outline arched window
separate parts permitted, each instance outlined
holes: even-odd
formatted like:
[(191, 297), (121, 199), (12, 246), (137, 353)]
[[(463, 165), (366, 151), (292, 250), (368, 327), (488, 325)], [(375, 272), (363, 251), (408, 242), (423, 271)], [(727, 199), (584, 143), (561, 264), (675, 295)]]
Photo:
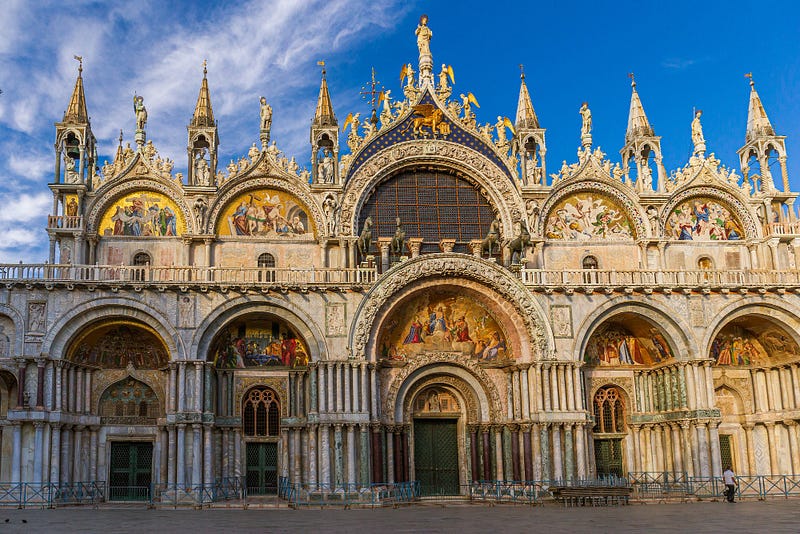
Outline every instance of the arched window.
[(597, 258), (594, 256), (588, 255), (582, 259), (582, 269), (599, 269), (599, 264)]
[(624, 432), (624, 424), (625, 411), (624, 400), (618, 388), (611, 386), (599, 389), (595, 394), (594, 399), (595, 433), (619, 433)]
[(134, 255), (132, 264), (135, 266), (144, 266), (152, 263), (151, 257), (148, 253), (144, 252), (139, 252)]
[(700, 270), (713, 270), (714, 266), (713, 260), (707, 256), (703, 256), (698, 259), (697, 265)]
[(103, 421), (107, 423), (134, 424), (154, 424), (156, 419), (162, 415), (159, 401), (154, 391), (146, 384), (133, 378), (127, 378), (110, 386), (101, 397), (99, 405), (99, 414)]
[(254, 387), (247, 394), (243, 403), (243, 423), (245, 436), (254, 437), (278, 437), (280, 429), (280, 410), (277, 396), (273, 390), (265, 387)]
[(276, 265), (275, 259), (273, 255), (269, 253), (263, 253), (258, 256), (257, 265), (259, 269), (258, 276), (258, 282), (275, 282), (275, 274), (274, 269)]

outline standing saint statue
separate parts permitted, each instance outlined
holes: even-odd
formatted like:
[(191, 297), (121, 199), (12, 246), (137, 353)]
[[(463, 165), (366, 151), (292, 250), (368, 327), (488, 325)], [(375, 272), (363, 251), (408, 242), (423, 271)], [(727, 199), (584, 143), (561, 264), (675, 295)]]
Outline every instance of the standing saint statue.
[(701, 123), (702, 110), (697, 110), (691, 125), (691, 129), (692, 141), (694, 145), (694, 154), (703, 154), (706, 149), (704, 136)]
[(419, 24), (415, 32), (417, 37), (417, 41), (420, 57), (425, 56), (431, 56), (430, 45), (430, 41), (433, 33), (427, 25), (428, 21), (428, 16), (423, 14), (420, 18)]
[(591, 135), (592, 121), (592, 115), (587, 102), (584, 102), (581, 107), (579, 111), (582, 117), (582, 121), (581, 136), (583, 137)]
[(267, 132), (271, 129), (272, 115), (272, 108), (267, 102), (263, 95), (260, 99), (260, 129)]
[(143, 102), (143, 97), (135, 95), (133, 101), (136, 120), (137, 130), (144, 130), (147, 120), (147, 111), (145, 106)]

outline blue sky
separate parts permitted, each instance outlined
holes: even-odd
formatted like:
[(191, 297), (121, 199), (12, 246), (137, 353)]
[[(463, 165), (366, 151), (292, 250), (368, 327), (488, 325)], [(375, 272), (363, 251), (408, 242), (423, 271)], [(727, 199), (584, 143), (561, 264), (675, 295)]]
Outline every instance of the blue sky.
[(795, 135), (800, 115), (800, 2), (772, 1), (768, 9), (755, 2), (600, 2), (517, 2), (287, 1), (215, 2), (211, 1), (57, 2), (6, 0), (0, 22), (0, 147), (0, 263), (43, 262), (47, 256), (46, 218), (53, 200), (46, 184), (52, 180), (54, 128), (68, 102), (76, 75), (75, 54), (83, 56), (86, 97), (102, 160), (113, 156), (120, 128), (130, 142), (135, 124), (130, 102), (134, 91), (145, 97), (149, 115), (148, 133), (162, 156), (176, 160), (176, 172), (186, 168), (186, 127), (193, 110), (202, 74), (202, 60), (208, 59), (208, 77), (221, 140), (221, 163), (243, 156), (258, 137), (258, 96), (265, 95), (274, 108), (272, 139), (302, 166), (309, 162), (308, 130), (319, 86), (318, 59), (326, 60), (334, 108), (341, 124), (349, 111), (370, 111), (358, 93), (374, 66), (379, 80), (398, 95), (400, 65), (417, 60), (414, 32), (420, 13), (429, 14), (435, 64), (448, 63), (455, 69), (455, 93), (471, 91), (479, 99), (478, 122), (494, 122), (497, 115), (514, 116), (519, 88), (519, 64), (525, 64), (526, 78), (540, 122), (547, 130), (547, 162), (550, 173), (576, 158), (580, 128), (579, 105), (587, 100), (593, 112), (593, 140), (617, 162), (624, 137), (630, 94), (628, 72), (635, 72), (639, 94), (657, 135), (661, 136), (667, 172), (685, 165), (691, 151), (690, 128), (693, 107), (701, 108), (707, 147), (726, 165), (738, 168), (737, 149), (743, 145), (749, 89), (744, 73), (751, 72), (772, 124), (787, 140), (791, 188), (800, 190), (800, 139)]

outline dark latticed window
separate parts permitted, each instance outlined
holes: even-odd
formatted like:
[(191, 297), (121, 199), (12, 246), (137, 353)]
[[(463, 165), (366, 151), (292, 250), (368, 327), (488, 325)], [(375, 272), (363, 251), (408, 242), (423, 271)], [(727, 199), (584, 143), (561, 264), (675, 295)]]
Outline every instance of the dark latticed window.
[(152, 263), (151, 258), (149, 254), (143, 252), (139, 252), (134, 255), (133, 260), (133, 266), (144, 266)]
[(274, 268), (276, 264), (275, 259), (273, 255), (268, 253), (263, 253), (258, 256), (257, 260), (257, 264), (259, 268)]
[(279, 435), (280, 417), (280, 413), (278, 401), (275, 394), (272, 390), (265, 387), (255, 387), (249, 391), (244, 401), (243, 410), (243, 418), (244, 432), (246, 436), (255, 437), (275, 437)]
[(599, 389), (595, 394), (594, 399), (594, 412), (596, 423), (594, 429), (594, 433), (617, 433), (624, 432), (624, 401), (617, 387), (610, 386)]
[(377, 241), (378, 237), (391, 237), (395, 235), (397, 217), (401, 220), (406, 239), (422, 237), (424, 241), (421, 249), (422, 253), (440, 252), (439, 243), (441, 239), (456, 239), (455, 252), (469, 253), (469, 241), (485, 238), (495, 214), (489, 201), (467, 180), (446, 172), (435, 170), (414, 170), (401, 173), (383, 182), (375, 189), (362, 207), (359, 217), (359, 231), (364, 228), (364, 221), (370, 216), (373, 223), (371, 252), (378, 255)]

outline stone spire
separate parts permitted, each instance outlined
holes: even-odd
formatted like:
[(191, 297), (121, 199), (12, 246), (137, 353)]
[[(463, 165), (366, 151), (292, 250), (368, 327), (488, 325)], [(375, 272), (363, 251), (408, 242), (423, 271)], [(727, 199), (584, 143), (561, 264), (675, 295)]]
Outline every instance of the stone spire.
[(316, 109), (314, 120), (314, 125), (319, 126), (328, 125), (337, 126), (338, 124), (333, 109), (329, 93), (326, 77), (326, 71), (323, 64), (321, 84)]
[(770, 157), (777, 157), (779, 163), (783, 188), (786, 193), (790, 191), (788, 176), (785, 136), (777, 135), (768, 118), (761, 100), (755, 88), (751, 72), (745, 75), (749, 79), (750, 89), (745, 145), (736, 152), (739, 154), (741, 167), (745, 183), (749, 183), (752, 159), (758, 163), (760, 178), (759, 190), (766, 193), (771, 193), (775, 191), (775, 183), (769, 164)]
[(203, 61), (203, 77), (200, 90), (197, 101), (192, 120), (190, 125), (194, 127), (214, 127), (214, 122), (213, 109), (211, 103), (210, 95), (207, 78), (207, 62)]
[(653, 130), (647, 118), (637, 91), (635, 80), (631, 74), (631, 83), (632, 91), (628, 121), (625, 139), (627, 143), (631, 141), (636, 137), (651, 137), (655, 135)]
[(775, 136), (775, 132), (768, 118), (760, 98), (754, 86), (754, 82), (751, 75), (749, 74), (751, 91), (750, 92), (748, 114), (746, 133), (746, 142), (751, 141), (757, 137), (764, 136)]
[(521, 75), (521, 81), (516, 118), (515, 126), (517, 129), (524, 128), (536, 129), (540, 128), (538, 119), (534, 110), (527, 86), (525, 82), (525, 77), (524, 72)]
[(630, 73), (632, 91), (630, 105), (628, 121), (625, 137), (625, 144), (621, 151), (623, 172), (626, 181), (633, 182), (630, 174), (631, 164), (635, 165), (636, 174), (635, 185), (636, 191), (641, 194), (648, 194), (654, 192), (654, 182), (650, 162), (651, 154), (656, 167), (656, 175), (655, 192), (665, 192), (666, 172), (664, 167), (660, 143), (660, 137), (656, 136), (653, 129), (648, 120), (636, 88), (636, 83), (633, 73)]
[(75, 56), (79, 63), (78, 75), (75, 84), (73, 92), (67, 109), (64, 114), (63, 123), (88, 123), (88, 115), (82, 77), (82, 57)]

